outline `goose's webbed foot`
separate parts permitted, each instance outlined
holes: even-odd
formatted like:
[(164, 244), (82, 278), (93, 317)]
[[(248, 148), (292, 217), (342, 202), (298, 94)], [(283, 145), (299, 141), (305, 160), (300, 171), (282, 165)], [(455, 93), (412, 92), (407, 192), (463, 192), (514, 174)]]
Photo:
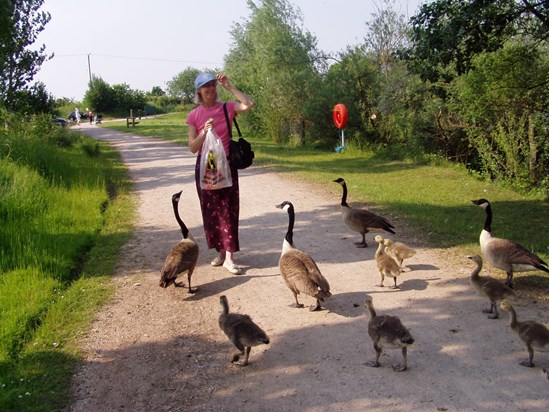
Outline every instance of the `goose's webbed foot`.
[(376, 361), (368, 361), (366, 364), (367, 366), (374, 367), (376, 368), (380, 366), (380, 364), (378, 360), (374, 360)]
[(318, 300), (316, 305), (314, 305), (310, 306), (309, 310), (312, 312), (315, 311), (319, 311), (321, 310), (321, 306), (319, 301)]
[(532, 361), (528, 360), (524, 360), (519, 363), (519, 365), (530, 368), (534, 367), (534, 363)]
[(394, 364), (396, 365), (392, 365), (392, 367), (393, 371), (398, 372), (402, 372), (406, 370), (407, 370), (407, 366), (402, 364)]

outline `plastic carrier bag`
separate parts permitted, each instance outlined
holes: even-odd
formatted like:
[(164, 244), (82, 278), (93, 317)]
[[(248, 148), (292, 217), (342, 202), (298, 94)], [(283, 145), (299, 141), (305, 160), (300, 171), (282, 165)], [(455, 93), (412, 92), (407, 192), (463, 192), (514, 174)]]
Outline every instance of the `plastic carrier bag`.
[(222, 142), (213, 129), (209, 129), (202, 147), (202, 152), (200, 162), (200, 187), (204, 190), (216, 190), (232, 186), (232, 178), (229, 163)]

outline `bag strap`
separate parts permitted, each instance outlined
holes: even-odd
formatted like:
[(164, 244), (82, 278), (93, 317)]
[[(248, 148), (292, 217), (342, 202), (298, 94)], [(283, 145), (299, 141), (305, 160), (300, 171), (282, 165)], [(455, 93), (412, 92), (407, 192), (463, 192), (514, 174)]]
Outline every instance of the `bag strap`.
[[(224, 112), (225, 118), (227, 125), (228, 132), (231, 139), (232, 141), (232, 128), (229, 120), (228, 113), (226, 105), (226, 101), (223, 105)], [(238, 123), (236, 119), (236, 114), (234, 118), (233, 117), (233, 122), (236, 127), (239, 137), (242, 137), (241, 131), (240, 131)]]

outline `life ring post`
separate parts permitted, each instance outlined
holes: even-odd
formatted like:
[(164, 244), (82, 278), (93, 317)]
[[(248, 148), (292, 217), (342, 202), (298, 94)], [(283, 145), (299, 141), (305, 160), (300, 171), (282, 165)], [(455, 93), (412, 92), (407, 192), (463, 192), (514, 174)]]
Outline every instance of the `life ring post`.
[(338, 131), (341, 136), (341, 145), (336, 148), (336, 152), (340, 153), (345, 147), (344, 128), (346, 127), (348, 120), (348, 112), (346, 106), (341, 103), (335, 105), (333, 111), (333, 120), (335, 125), (338, 129)]

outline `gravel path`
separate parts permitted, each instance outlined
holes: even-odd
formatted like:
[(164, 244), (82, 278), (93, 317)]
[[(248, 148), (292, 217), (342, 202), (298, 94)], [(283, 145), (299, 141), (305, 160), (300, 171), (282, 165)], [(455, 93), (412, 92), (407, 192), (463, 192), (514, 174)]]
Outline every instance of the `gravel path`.
[[(340, 186), (329, 181), (322, 187), (311, 187), (256, 165), (241, 172), (241, 252), (236, 255), (245, 272), (238, 277), (208, 264), (216, 253), (206, 248), (193, 176), (195, 157), (184, 146), (82, 124), (81, 131), (116, 146), (129, 166), (139, 204), (139, 218), (133, 239), (125, 246), (119, 271), (113, 280), (117, 287), (113, 300), (98, 313), (82, 344), (87, 355), (85, 364), (74, 379), (75, 402), (72, 411), (400, 411), (549, 411), (549, 382), (542, 376), (541, 367), (549, 367), (549, 354), (537, 353), (533, 370), (517, 365), (527, 354), (518, 337), (509, 330), (507, 313), (503, 312), (499, 320), (489, 320), (481, 311), (488, 303), (475, 294), (467, 281), (473, 264), (467, 258), (451, 258), (442, 250), (421, 249), (413, 238), (393, 237), (419, 249), (417, 255), (406, 263), (410, 269), (400, 279), (401, 290), (375, 287), (380, 282), (374, 260), (374, 242), (366, 249), (356, 249), (353, 244), (359, 237), (344, 227), (339, 215)], [(319, 313), (293, 307), (293, 297), (279, 276), (278, 260), (289, 217), (274, 205), (285, 200), (293, 201), (296, 211), (295, 244), (311, 254), (330, 283), (333, 295)], [(192, 285), (201, 288), (196, 295), (188, 295), (185, 288), (159, 288), (159, 272), (167, 252), (181, 237), (172, 212), (171, 194), (183, 189), (179, 212), (202, 249)], [(372, 295), (378, 313), (398, 315), (417, 340), (409, 352), (409, 371), (394, 373), (390, 365), (401, 360), (400, 350), (383, 352), (380, 369), (365, 366), (374, 356), (363, 305), (365, 293)], [(226, 294), (232, 311), (249, 314), (269, 334), (272, 344), (252, 349), (249, 367), (243, 368), (229, 364), (234, 349), (216, 323), (220, 312), (219, 295)], [(519, 317), (549, 323), (546, 308), (520, 300), (516, 306)], [(398, 229), (398, 217), (387, 216)], [(314, 299), (301, 296), (307, 307)], [(352, 181), (348, 201), (353, 204)]]

